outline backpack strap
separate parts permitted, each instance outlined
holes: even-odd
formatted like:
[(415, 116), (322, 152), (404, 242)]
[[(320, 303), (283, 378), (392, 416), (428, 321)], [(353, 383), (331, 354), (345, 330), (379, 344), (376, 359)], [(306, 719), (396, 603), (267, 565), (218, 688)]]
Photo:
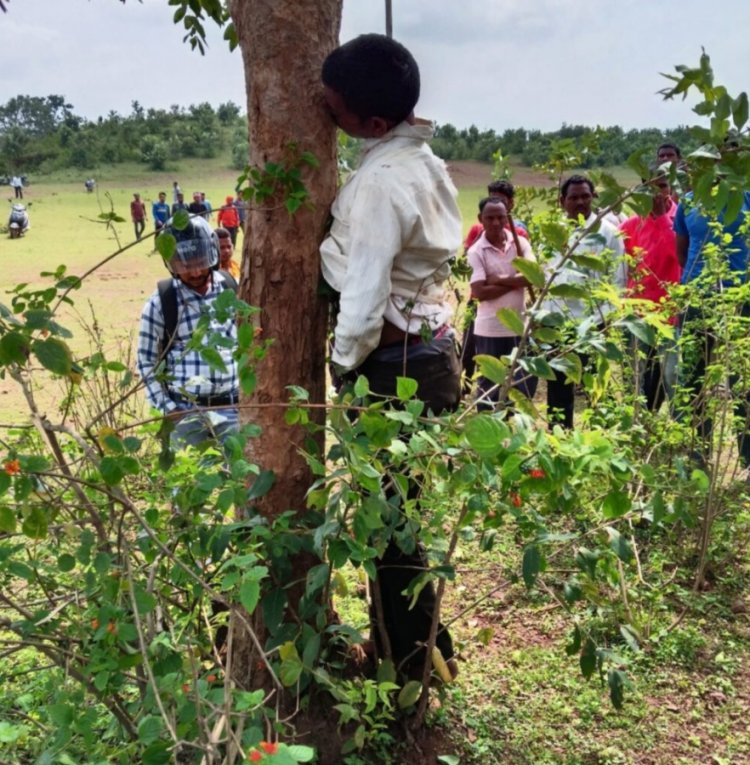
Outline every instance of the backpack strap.
[[(173, 278), (167, 278), (159, 281), (157, 286), (161, 304), (162, 314), (164, 322), (164, 330), (159, 347), (159, 358), (162, 359), (171, 345), (177, 328), (178, 317), (177, 294)], [(230, 289), (237, 293), (239, 286), (235, 278), (228, 271), (218, 270), (224, 279), (222, 289)]]

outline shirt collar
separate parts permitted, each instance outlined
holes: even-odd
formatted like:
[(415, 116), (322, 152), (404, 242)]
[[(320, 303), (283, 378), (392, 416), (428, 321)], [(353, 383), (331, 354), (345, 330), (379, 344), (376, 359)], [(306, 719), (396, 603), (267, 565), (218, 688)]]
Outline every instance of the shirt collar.
[(431, 140), (434, 133), (434, 127), (432, 123), (424, 120), (418, 120), (416, 124), (411, 124), (405, 121), (400, 123), (382, 136), (378, 138), (366, 139), (363, 144), (363, 148), (364, 152), (368, 152), (377, 145), (388, 142), (395, 138), (405, 138), (422, 142)]

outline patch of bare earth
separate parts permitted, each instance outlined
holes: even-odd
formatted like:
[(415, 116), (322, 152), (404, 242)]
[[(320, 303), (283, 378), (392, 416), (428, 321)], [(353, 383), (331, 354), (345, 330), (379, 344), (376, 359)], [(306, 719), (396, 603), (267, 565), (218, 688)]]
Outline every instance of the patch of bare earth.
[[(448, 161), (447, 167), (453, 181), (458, 188), (471, 188), (484, 186), (492, 180), (493, 165), (472, 161)], [(550, 185), (549, 179), (543, 174), (526, 167), (513, 165), (513, 182), (515, 186), (530, 187), (545, 187)]]

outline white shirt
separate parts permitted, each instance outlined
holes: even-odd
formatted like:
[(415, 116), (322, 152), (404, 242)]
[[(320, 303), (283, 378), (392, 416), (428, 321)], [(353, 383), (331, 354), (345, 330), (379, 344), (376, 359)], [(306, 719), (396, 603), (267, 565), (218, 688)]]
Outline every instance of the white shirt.
[[(604, 218), (599, 225), (599, 230), (585, 235), (575, 248), (573, 254), (589, 254), (610, 262), (609, 272), (599, 272), (576, 264), (570, 257), (554, 278), (553, 285), (566, 284), (586, 285), (593, 288), (595, 282), (610, 279), (620, 293), (624, 290), (627, 279), (627, 266), (624, 256), (624, 246), (616, 228)], [(569, 317), (577, 320), (595, 314), (602, 322), (613, 306), (605, 300), (592, 298), (586, 299), (548, 296), (541, 306), (543, 310), (565, 313)], [(562, 254), (557, 253), (546, 265), (548, 275), (559, 268), (562, 258)], [(579, 239), (582, 229), (577, 227), (569, 237), (568, 246), (572, 247)], [(597, 216), (592, 212), (583, 227), (591, 226)]]
[(442, 160), (434, 156), (426, 141), (432, 137), (432, 126), (423, 124), (411, 125), (403, 122), (381, 138), (365, 140), (360, 166), (340, 190), (332, 206), (333, 223), (329, 234), (320, 247), (323, 276), (331, 287), (340, 293), (340, 310), (336, 323), (333, 361), (345, 370), (356, 369), (378, 345), (385, 319), (404, 331), (417, 334), (425, 323), (434, 330), (450, 320), (452, 313), (443, 285), (450, 274), (450, 263), (461, 244), (461, 219), (456, 200), (457, 192)]
[[(519, 237), (521, 252), (517, 253), (516, 246), (510, 233), (506, 232), (505, 244), (499, 249), (487, 240), (484, 232), (467, 253), (469, 265), (472, 269), (471, 283), (486, 280), (489, 276), (510, 277), (519, 276), (512, 262), (517, 257), (533, 260), (531, 246), (527, 240)], [(481, 300), (477, 310), (475, 325), (475, 335), (485, 337), (512, 337), (517, 335), (508, 327), (497, 318), (497, 311), (502, 307), (512, 308), (523, 317), (525, 308), (525, 288), (519, 287), (493, 299)]]

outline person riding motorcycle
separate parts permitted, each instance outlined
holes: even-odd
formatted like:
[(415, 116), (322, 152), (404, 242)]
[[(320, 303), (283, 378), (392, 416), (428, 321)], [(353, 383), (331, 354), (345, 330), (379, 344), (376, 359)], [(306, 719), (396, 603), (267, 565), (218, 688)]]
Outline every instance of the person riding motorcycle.
[(27, 232), (30, 227), (30, 223), (28, 214), (26, 208), (23, 204), (14, 204), (12, 208), (8, 224), (9, 232), (11, 238), (18, 238)]

